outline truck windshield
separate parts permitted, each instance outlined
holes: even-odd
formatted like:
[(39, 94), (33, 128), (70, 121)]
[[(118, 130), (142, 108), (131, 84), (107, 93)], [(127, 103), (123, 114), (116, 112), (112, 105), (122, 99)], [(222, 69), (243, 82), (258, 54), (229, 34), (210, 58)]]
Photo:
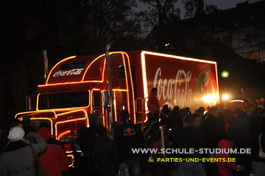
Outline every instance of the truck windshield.
[(89, 98), (89, 92), (85, 91), (86, 92), (69, 92), (65, 93), (47, 94), (41, 94), (39, 97), (39, 104), (38, 108), (41, 109), (49, 109), (60, 108), (79, 107), (88, 106)]

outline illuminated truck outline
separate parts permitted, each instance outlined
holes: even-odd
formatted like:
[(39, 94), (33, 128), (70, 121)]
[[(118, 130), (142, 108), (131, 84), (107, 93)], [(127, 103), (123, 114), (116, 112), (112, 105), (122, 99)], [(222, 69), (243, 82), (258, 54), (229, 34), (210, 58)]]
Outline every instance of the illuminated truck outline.
[[(192, 107), (195, 104), (201, 105), (202, 101), (207, 102), (205, 105), (214, 105), (219, 102), (219, 95), (217, 71), (217, 62), (198, 59), (172, 55), (146, 51), (122, 52), (109, 52), (111, 64), (112, 84), (114, 111), (114, 121), (121, 122), (120, 113), (121, 109), (126, 109), (130, 112), (131, 120), (135, 123), (141, 123), (146, 120), (148, 92), (154, 87), (158, 87), (158, 97), (161, 104), (179, 105), (177, 103), (183, 104), (182, 108), (186, 105), (190, 105), (193, 110), (198, 107)], [(16, 114), (16, 118), (21, 120), (28, 116), (32, 121), (48, 122), (51, 126), (51, 130), (52, 136), (59, 140), (76, 135), (77, 130), (81, 127), (88, 126), (88, 119), (95, 109), (102, 113), (101, 123), (108, 128), (109, 124), (108, 114), (109, 110), (104, 104), (105, 99), (104, 93), (108, 91), (108, 82), (106, 74), (106, 61), (105, 54), (101, 55), (81, 56), (72, 56), (64, 59), (57, 63), (50, 71), (46, 80), (45, 84), (38, 86), (38, 90), (36, 111), (29, 111)], [(69, 92), (70, 93), (87, 92), (88, 96), (88, 101), (86, 106), (71, 107), (63, 108), (54, 108), (46, 109), (41, 106), (41, 97), (56, 95)], [(200, 86), (206, 84), (205, 76), (207, 73), (208, 68), (212, 74), (209, 77), (211, 84), (210, 93), (197, 96)], [(100, 99), (100, 107), (94, 107), (94, 102), (97, 94)], [(67, 152), (69, 157), (73, 157), (71, 147), (66, 145)], [(202, 82), (197, 81), (202, 74)], [(77, 64), (77, 68), (70, 66)]]

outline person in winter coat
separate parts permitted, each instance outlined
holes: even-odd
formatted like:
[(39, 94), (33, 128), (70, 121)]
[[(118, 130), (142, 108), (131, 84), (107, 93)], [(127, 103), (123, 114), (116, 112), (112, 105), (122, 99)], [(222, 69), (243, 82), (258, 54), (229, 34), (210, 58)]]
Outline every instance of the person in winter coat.
[(39, 160), (43, 167), (46, 171), (48, 175), (49, 176), (60, 176), (62, 175), (62, 171), (67, 172), (68, 170), (68, 161), (63, 145), (57, 140), (53, 138), (52, 139), (51, 132), (48, 128), (44, 127), (40, 127), (37, 131), (36, 133), (40, 135), (42, 138), (46, 140), (47, 144), (47, 148), (45, 152), (39, 156)]
[[(200, 148), (204, 148), (206, 145), (206, 140), (204, 135), (200, 129), (193, 125), (194, 121), (195, 121), (196, 117), (188, 114), (184, 117), (183, 122), (183, 128), (176, 132), (174, 136), (173, 143), (172, 147), (175, 148), (181, 149), (185, 149), (187, 151), (191, 148), (195, 149), (193, 150), (197, 150)], [(203, 166), (201, 162), (191, 162), (185, 161), (187, 162), (182, 162), (178, 163), (178, 168), (179, 176), (194, 175), (201, 176), (205, 175), (205, 170), (204, 172)], [(191, 154), (186, 154), (182, 153), (184, 154), (178, 154), (174, 155), (174, 157), (186, 159), (186, 160), (190, 158), (201, 158), (204, 156), (202, 155), (197, 153)]]
[(157, 94), (157, 88), (152, 88), (149, 94), (148, 99), (147, 105), (148, 109), (155, 119), (158, 120), (159, 118), (160, 109), (160, 105), (158, 101)]
[(167, 122), (167, 126), (171, 129), (172, 133), (174, 133), (181, 129), (183, 127), (182, 118), (181, 120), (179, 110), (181, 109), (177, 106), (175, 106), (172, 111), (168, 116)]
[[(218, 143), (221, 139), (225, 139), (226, 138), (226, 134), (225, 130), (224, 123), (219, 117), (220, 115), (220, 111), (217, 107), (213, 106), (214, 107), (209, 108), (205, 121), (203, 123), (200, 128), (202, 130), (206, 137), (208, 147), (212, 148), (216, 148), (218, 147)], [(218, 173), (218, 169), (217, 171), (216, 165), (213, 165), (209, 163), (204, 163), (207, 174), (208, 175), (217, 175)]]
[(127, 171), (129, 171), (131, 176), (136, 176), (140, 175), (140, 156), (132, 152), (132, 148), (140, 148), (144, 147), (144, 137), (141, 128), (135, 124), (132, 123), (129, 119), (129, 114), (127, 110), (122, 110), (121, 115), (121, 116), (123, 120), (122, 124), (117, 127), (116, 128), (114, 132), (114, 141), (116, 144), (118, 148), (121, 163), (119, 167), (119, 170), (123, 173)]
[(95, 161), (98, 168), (99, 176), (115, 176), (117, 175), (118, 167), (118, 150), (115, 144), (107, 135), (107, 131), (105, 127), (103, 125), (99, 124), (100, 125), (96, 125), (95, 130), (95, 141), (94, 139), (93, 149), (95, 157)]
[(171, 112), (171, 111), (168, 106), (166, 103), (165, 106), (164, 104), (160, 115), (160, 123), (161, 125), (165, 125), (167, 121), (168, 117), (168, 116)]
[[(239, 171), (243, 171), (244, 169), (244, 167), (235, 163), (231, 162), (218, 162), (216, 163), (218, 170), (219, 176), (233, 176), (232, 171), (234, 170)], [(228, 151), (231, 147), (231, 142), (227, 140), (223, 139), (218, 143), (218, 148), (220, 149), (224, 149)], [(215, 153), (214, 158), (227, 158), (225, 159), (231, 158), (229, 153), (223, 152), (224, 153), (216, 154)]]
[(211, 148), (217, 148), (218, 144), (218, 143), (221, 139), (226, 138), (226, 134), (223, 121), (219, 119), (220, 111), (217, 107), (214, 106), (210, 108), (207, 114), (206, 120), (204, 122), (201, 127), (201, 129), (205, 135), (207, 139), (208, 146)]
[(25, 133), (25, 131), (20, 127), (13, 127), (9, 132), (8, 137), (9, 141), (3, 153), (1, 154), (0, 159), (0, 175), (3, 176), (35, 176), (35, 161), (32, 148), (33, 148), (36, 154), (40, 154), (45, 151), (47, 145), (44, 139), (42, 138), (37, 134), (32, 132), (28, 134), (28, 138), (29, 137), (33, 138), (36, 142), (35, 144), (30, 144), (30, 142), (24, 137)]
[[(241, 148), (250, 148), (252, 143), (253, 136), (251, 128), (251, 121), (246, 118), (244, 114), (243, 110), (238, 108), (239, 109), (235, 109), (235, 119), (231, 124), (228, 131), (228, 139), (232, 141), (233, 141), (233, 147), (239, 150)], [(238, 164), (243, 165), (245, 166), (244, 171), (245, 175), (250, 175), (251, 165), (252, 156), (248, 154), (244, 153), (245, 154), (234, 154), (234, 158), (235, 157)], [(235, 173), (238, 174), (240, 173)]]

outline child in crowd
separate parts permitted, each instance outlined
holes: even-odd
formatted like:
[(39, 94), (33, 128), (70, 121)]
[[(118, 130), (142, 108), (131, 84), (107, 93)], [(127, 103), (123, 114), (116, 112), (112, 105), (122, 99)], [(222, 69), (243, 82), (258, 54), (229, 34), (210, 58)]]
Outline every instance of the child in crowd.
[[(244, 167), (233, 162), (229, 162), (225, 161), (227, 162), (216, 162), (215, 164), (217, 165), (219, 176), (230, 176), (234, 175), (232, 173), (233, 170), (240, 171), (244, 171)], [(229, 149), (233, 148), (232, 147), (232, 142), (228, 141), (229, 140), (221, 139), (218, 144), (218, 148), (224, 150), (224, 152), (220, 152), (220, 153), (214, 155), (214, 158), (227, 158), (225, 159), (231, 158), (230, 154), (229, 153)]]

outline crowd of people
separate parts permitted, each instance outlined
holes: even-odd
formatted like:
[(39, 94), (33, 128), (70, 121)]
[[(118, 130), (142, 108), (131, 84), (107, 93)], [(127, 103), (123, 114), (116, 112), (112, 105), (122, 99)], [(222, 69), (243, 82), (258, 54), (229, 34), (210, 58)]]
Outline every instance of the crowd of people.
[(64, 147), (61, 142), (57, 140), (52, 137), (49, 125), (44, 123), (40, 125), (38, 129), (33, 129), (32, 127), (25, 124), (26, 120), (21, 122), (14, 119), (13, 123), (9, 131), (1, 135), (0, 142), (0, 176), (39, 176), (37, 175), (45, 176), (58, 176), (63, 175), (68, 173), (68, 160), (66, 155)]
[[(245, 110), (238, 108), (233, 110), (228, 108), (223, 108), (216, 106), (209, 107), (206, 111), (202, 106), (191, 114), (189, 107), (181, 108), (176, 106), (171, 109), (165, 104), (161, 109), (156, 96), (156, 90), (152, 89), (148, 103), (148, 107), (150, 111), (147, 115), (148, 119), (143, 127), (130, 121), (130, 113), (126, 110), (122, 110), (121, 115), (122, 121), (119, 125), (116, 121), (111, 125), (111, 129), (107, 130), (99, 121), (98, 114), (92, 114), (89, 120), (90, 126), (86, 127), (80, 128), (76, 139), (72, 145), (72, 148), (75, 152), (75, 163), (73, 168), (69, 171), (67, 167), (67, 159), (64, 148), (59, 141), (52, 138), (49, 127), (43, 124), (38, 128), (36, 132), (23, 128), (20, 123), (13, 126), (6, 136), (2, 135), (1, 139), (0, 172), (0, 176), (11, 175), (24, 175), (31, 176), (35, 175), (35, 164), (36, 159), (32, 153), (36, 153), (39, 155), (38, 160), (49, 175), (54, 176), (64, 175), (91, 176), (114, 176), (118, 175), (131, 176), (162, 176), (167, 175), (190, 176), (230, 176), (234, 175), (251, 176), (249, 175), (260, 176), (265, 175), (265, 157), (261, 156), (262, 149), (265, 152), (265, 110), (262, 104), (257, 105), (249, 104)], [(252, 153), (232, 153), (226, 152), (212, 153), (200, 152), (187, 153), (183, 152), (175, 153), (133, 153), (132, 149), (143, 148), (157, 149), (168, 148), (185, 150), (216, 149), (250, 149)], [(224, 162), (220, 161), (208, 162), (203, 162), (200, 160), (197, 162), (188, 162), (189, 158), (196, 158), (200, 159), (205, 158), (235, 158), (234, 162)], [(154, 162), (158, 158), (177, 158), (186, 159), (187, 162)], [(82, 150), (81, 154), (78, 150)]]

